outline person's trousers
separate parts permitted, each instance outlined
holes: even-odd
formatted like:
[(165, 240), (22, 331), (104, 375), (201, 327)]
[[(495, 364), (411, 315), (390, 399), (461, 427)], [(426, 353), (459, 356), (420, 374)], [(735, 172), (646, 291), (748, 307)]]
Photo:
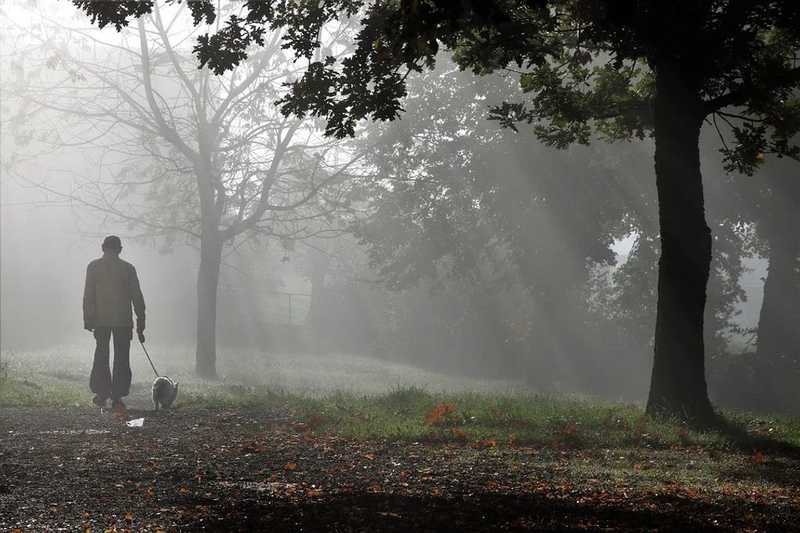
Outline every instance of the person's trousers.
[[(102, 399), (119, 399), (129, 394), (132, 375), (130, 367), (130, 348), (133, 332), (132, 327), (98, 327), (93, 330), (96, 341), (96, 347), (90, 381), (90, 390)], [(110, 367), (109, 341), (113, 335), (114, 350), (113, 373)]]

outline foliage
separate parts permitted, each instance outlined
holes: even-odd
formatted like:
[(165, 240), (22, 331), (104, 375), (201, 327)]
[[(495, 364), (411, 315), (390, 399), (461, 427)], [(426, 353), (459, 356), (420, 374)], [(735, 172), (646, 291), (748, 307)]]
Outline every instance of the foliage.
[[(558, 146), (589, 140), (592, 128), (611, 138), (642, 137), (653, 127), (651, 105), (654, 88), (652, 73), (654, 64), (689, 59), (687, 75), (701, 100), (697, 113), (710, 114), (729, 124), (737, 144), (722, 149), (729, 166), (751, 173), (767, 151), (797, 157), (798, 151), (789, 141), (800, 125), (800, 108), (791, 95), (800, 78), (800, 70), (794, 65), (794, 53), (800, 41), (800, 8), (791, 0), (738, 3), (724, 0), (672, 3), (569, 0), (525, 2), (502, 0), (487, 2), (328, 0), (321, 2), (249, 1), (244, 4), (243, 14), (231, 15), (217, 33), (200, 38), (195, 48), (200, 62), (221, 74), (246, 58), (249, 45), (262, 44), (266, 29), (285, 28), (283, 46), (311, 63), (303, 77), (292, 84), (292, 93), (283, 99), (284, 112), (327, 117), (327, 132), (336, 136), (353, 135), (356, 121), (368, 116), (378, 119), (395, 119), (401, 110), (400, 100), (405, 97), (407, 74), (433, 67), (441, 43), (455, 52), (454, 57), (461, 67), (482, 74), (514, 65), (523, 71), (519, 81), (529, 100), (497, 106), (493, 116), (509, 127), (518, 121), (535, 122), (535, 132), (546, 143)], [(352, 54), (340, 60), (327, 53), (315, 59), (316, 50), (320, 47), (319, 32), (329, 21), (359, 15), (361, 24)], [(102, 1), (74, 0), (100, 24), (126, 24), (130, 18), (150, 10), (153, 6), (138, 7), (135, 13), (125, 2), (113, 7)], [(203, 2), (206, 20), (215, 16), (214, 8)], [(732, 106), (737, 112), (720, 112)], [(202, 15), (194, 12), (196, 24)]]
[[(164, 10), (150, 4), (154, 11), (143, 18), (137, 28), (124, 28), (121, 34), (105, 40), (43, 16), (41, 28), (24, 28), (17, 42), (26, 44), (28, 59), (23, 79), (9, 88), (8, 94), (20, 102), (25, 113), (45, 115), (39, 121), (11, 119), (13, 134), (21, 139), (32, 135), (38, 142), (17, 151), (18, 166), (31, 163), (42, 150), (56, 151), (66, 144), (102, 169), (98, 177), (77, 170), (75, 191), (64, 192), (62, 187), (49, 182), (40, 183), (50, 194), (59, 195), (125, 224), (144, 237), (162, 237), (165, 251), (182, 239), (191, 242), (210, 236), (209, 225), (219, 229), (219, 238), (227, 244), (256, 236), (277, 238), (287, 243), (313, 234), (339, 213), (347, 210), (346, 172), (358, 157), (343, 143), (322, 140), (314, 122), (285, 119), (275, 110), (272, 102), (286, 92), (282, 85), (301, 71), (281, 49), (276, 35), (223, 78), (195, 68), (185, 42), (198, 32), (179, 24), (183, 9)], [(60, 128), (41, 136), (41, 123), (48, 119), (57, 120)], [(139, 14), (146, 4), (113, 4), (127, 13)], [(61, 84), (63, 75), (80, 75), (72, 84)], [(198, 3), (191, 2), (188, 9), (195, 10)]]

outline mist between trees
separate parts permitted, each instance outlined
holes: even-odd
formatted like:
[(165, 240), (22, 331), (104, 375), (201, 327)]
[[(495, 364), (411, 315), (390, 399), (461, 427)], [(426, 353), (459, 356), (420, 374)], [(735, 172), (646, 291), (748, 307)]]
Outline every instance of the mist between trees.
[[(446, 52), (436, 56), (436, 68), (408, 77), (401, 121), (359, 123), (352, 137), (325, 137), (326, 117), (285, 115), (275, 104), (304, 73), (305, 63), (280, 47), (284, 34), (275, 30), (236, 67), (220, 76), (198, 65), (192, 50), (197, 35), (220, 27), (194, 27), (184, 5), (157, 8), (118, 33), (92, 27), (83, 13), (62, 4), (54, 11), (12, 3), (3, 7), (3, 31), (2, 338), (3, 350), (55, 349), (68, 344), (82, 346), (79, 306), (85, 263), (97, 255), (103, 234), (121, 234), (125, 258), (136, 265), (147, 302), (152, 342), (195, 347), (197, 374), (216, 378), (218, 359), (235, 360), (239, 352), (356, 353), (461, 375), (520, 379), (536, 390), (593, 394), (612, 399), (643, 401), (650, 385), (658, 284), (659, 222), (652, 141), (645, 139), (619, 144), (596, 143), (559, 150), (544, 145), (530, 128), (504, 129), (488, 117), (488, 107), (523, 98), (517, 73), (502, 70), (480, 77), (459, 70)], [(703, 333), (711, 398), (723, 406), (796, 410), (800, 311), (798, 162), (768, 158), (752, 177), (724, 171), (720, 160), (718, 126), (704, 125), (700, 141), (706, 214), (713, 242)], [(353, 21), (326, 24), (316, 59), (346, 57), (353, 49)], [(238, 8), (226, 3), (220, 16)]]

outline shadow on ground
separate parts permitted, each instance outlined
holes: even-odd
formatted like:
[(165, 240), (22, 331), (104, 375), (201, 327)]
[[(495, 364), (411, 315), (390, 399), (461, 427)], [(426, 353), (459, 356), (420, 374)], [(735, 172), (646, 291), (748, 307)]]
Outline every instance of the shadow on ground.
[[(457, 531), (547, 531), (551, 530), (570, 531), (601, 530), (624, 531), (715, 531), (736, 530), (746, 526), (746, 521), (739, 520), (742, 514), (732, 512), (729, 506), (700, 504), (671, 496), (654, 497), (643, 503), (647, 508), (633, 509), (628, 506), (609, 505), (594, 501), (579, 503), (533, 495), (467, 494), (443, 497), (378, 494), (350, 494), (317, 501), (292, 504), (284, 501), (265, 501), (243, 500), (215, 509), (212, 517), (189, 524), (193, 527), (232, 531)], [(769, 517), (770, 511), (765, 505), (754, 505), (746, 511), (749, 515), (758, 514), (764, 518), (763, 528), (783, 531), (797, 527), (777, 517)]]

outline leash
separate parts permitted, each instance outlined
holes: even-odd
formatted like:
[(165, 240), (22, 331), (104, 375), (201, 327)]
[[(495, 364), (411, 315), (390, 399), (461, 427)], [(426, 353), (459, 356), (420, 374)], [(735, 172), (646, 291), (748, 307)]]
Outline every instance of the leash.
[(140, 339), (140, 344), (143, 349), (146, 356), (156, 376), (156, 377), (160, 377), (150, 357), (148, 352), (144, 345), (144, 344)]

